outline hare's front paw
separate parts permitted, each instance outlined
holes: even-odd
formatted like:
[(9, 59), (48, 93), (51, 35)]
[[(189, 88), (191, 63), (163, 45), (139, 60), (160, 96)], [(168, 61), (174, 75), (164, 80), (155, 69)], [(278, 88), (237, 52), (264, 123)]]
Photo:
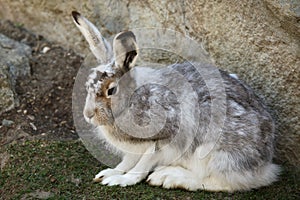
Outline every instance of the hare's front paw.
[(109, 168), (104, 170), (103, 170), (97, 174), (93, 180), (95, 182), (100, 182), (106, 178), (110, 177), (111, 176), (123, 174), (125, 172), (118, 170)]
[(118, 185), (123, 187), (136, 184), (137, 183), (140, 181), (140, 176), (133, 174), (126, 174), (124, 175), (117, 175), (111, 176), (107, 178), (105, 178), (102, 182), (103, 185), (113, 186)]

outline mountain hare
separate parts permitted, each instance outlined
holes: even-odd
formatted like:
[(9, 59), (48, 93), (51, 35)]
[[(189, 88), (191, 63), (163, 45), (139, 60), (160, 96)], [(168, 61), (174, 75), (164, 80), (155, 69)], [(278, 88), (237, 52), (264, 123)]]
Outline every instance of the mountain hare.
[[(167, 188), (183, 188), (189, 190), (229, 191), (246, 190), (268, 185), (275, 181), (280, 170), (279, 166), (271, 163), (274, 151), (274, 124), (271, 116), (264, 105), (248, 86), (233, 76), (208, 64), (187, 62), (174, 64), (161, 69), (134, 67), (136, 59), (139, 53), (134, 33), (130, 31), (121, 32), (115, 36), (112, 47), (101, 35), (97, 28), (79, 13), (72, 11), (73, 20), (88, 42), (92, 52), (100, 63), (99, 67), (93, 68), (86, 83), (87, 91), (86, 101), (83, 113), (86, 121), (96, 126), (103, 139), (122, 156), (122, 161), (113, 169), (105, 169), (95, 176), (94, 181), (110, 186), (116, 185), (125, 186), (133, 185), (145, 179), (151, 185)], [(214, 102), (222, 95), (215, 78), (207, 78), (209, 70), (215, 70), (220, 75), (225, 97), (224, 102), (220, 107), (213, 107)], [(224, 105), (224, 122), (218, 115)], [(211, 120), (214, 111), (216, 120)], [(190, 86), (185, 88), (184, 81)], [(201, 74), (196, 69), (202, 69)]]

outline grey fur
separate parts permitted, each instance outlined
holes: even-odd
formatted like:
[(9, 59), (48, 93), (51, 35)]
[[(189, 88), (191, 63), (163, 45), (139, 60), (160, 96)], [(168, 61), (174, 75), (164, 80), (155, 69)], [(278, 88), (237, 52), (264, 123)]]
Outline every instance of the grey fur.
[[(247, 170), (258, 167), (272, 160), (273, 153), (274, 127), (273, 121), (265, 106), (260, 99), (256, 96), (251, 88), (241, 81), (232, 77), (226, 72), (220, 70), (226, 92), (227, 102), (227, 106), (225, 124), (215, 147), (216, 151), (222, 151), (228, 153), (229, 157), (233, 159), (227, 169), (219, 169), (220, 171), (229, 170), (239, 171), (240, 170)], [(169, 113), (163, 128), (159, 133), (152, 137), (146, 138), (133, 137), (116, 128), (116, 136), (120, 139), (131, 143), (152, 140), (159, 141), (160, 146), (172, 140), (172, 145), (176, 145), (175, 149), (183, 149), (190, 140), (185, 137), (191, 137), (188, 133), (182, 132), (178, 132), (179, 128), (180, 104), (174, 93), (161, 85), (165, 85), (171, 88), (177, 87), (177, 81), (171, 78), (177, 72), (183, 75), (197, 94), (199, 107), (199, 129), (189, 149), (190, 154), (201, 144), (209, 142), (210, 138), (213, 138), (207, 130), (210, 118), (211, 106), (211, 102), (215, 97), (211, 95), (201, 75), (191, 63), (186, 62), (179, 64), (175, 64), (165, 69), (155, 71), (156, 80), (162, 84), (147, 84), (140, 87), (133, 93), (127, 105), (132, 113), (132, 118), (127, 120), (142, 126), (145, 125), (151, 120), (148, 113), (149, 109), (154, 103), (159, 104), (165, 113)], [(100, 78), (92, 82), (103, 81), (106, 77), (104, 72), (100, 77), (100, 72), (96, 72)], [(126, 88), (129, 85), (120, 83), (119, 86), (123, 93), (127, 93)], [(173, 139), (177, 134), (181, 134), (177, 141)], [(159, 113), (155, 118), (160, 118)], [(134, 88), (138, 86), (132, 84)], [(214, 68), (213, 65), (208, 67)], [(216, 162), (218, 161), (216, 156)]]

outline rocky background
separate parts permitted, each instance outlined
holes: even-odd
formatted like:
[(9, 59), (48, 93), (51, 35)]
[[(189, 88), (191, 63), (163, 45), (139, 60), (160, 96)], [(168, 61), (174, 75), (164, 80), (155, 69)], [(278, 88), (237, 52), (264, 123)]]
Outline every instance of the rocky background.
[(47, 139), (57, 139), (61, 140), (78, 138), (73, 125), (72, 110), (72, 89), (76, 75), (83, 59), (71, 50), (64, 49), (60, 45), (48, 41), (40, 35), (36, 35), (17, 25), (11, 22), (0, 20), (0, 118), (0, 148), (4, 145), (20, 139), (26, 139), (40, 137)]
[[(266, 103), (271, 110), (277, 124), (278, 144), (278, 154), (277, 159), (281, 162), (287, 162), (294, 165), (300, 165), (300, 73), (300, 0), (197, 0), (192, 1), (180, 0), (164, 0), (160, 1), (148, 0), (143, 1), (133, 0), (112, 0), (108, 1), (96, 0), (74, 1), (42, 0), (32, 0), (22, 1), (0, 0), (0, 20), (12, 20), (15, 26), (22, 26), (56, 44), (71, 50), (55, 49), (61, 53), (59, 59), (68, 59), (73, 61), (65, 61), (67, 66), (75, 65), (69, 78), (71, 80), (81, 60), (71, 49), (83, 56), (87, 54), (86, 44), (79, 32), (75, 27), (70, 17), (71, 10), (77, 10), (87, 17), (101, 29), (104, 36), (108, 37), (120, 31), (141, 27), (159, 27), (173, 29), (193, 38), (202, 44), (205, 50), (209, 53), (210, 57), (217, 66), (232, 73), (236, 73), (242, 79), (254, 88), (257, 94), (264, 98)], [(29, 74), (30, 63), (26, 65), (30, 48), (37, 48), (33, 56), (43, 55), (47, 50), (35, 43), (30, 47), (26, 46), (26, 36), (21, 45), (16, 46), (14, 41), (0, 35), (0, 59), (10, 54), (11, 59), (4, 63), (0, 61), (0, 112), (3, 113), (19, 104), (16, 90), (10, 90), (8, 86), (13, 86), (17, 77)], [(64, 67), (49, 61), (43, 64), (52, 66), (49, 72), (57, 72), (55, 67)], [(70, 91), (73, 87), (68, 84), (63, 86), (46, 84), (46, 87), (59, 87)], [(69, 75), (58, 73), (61, 77), (48, 77), (49, 84), (54, 79), (58, 81)], [(15, 109), (20, 111), (24, 116), (24, 109)], [(59, 98), (59, 89), (54, 92)], [(48, 123), (52, 118), (48, 116)], [(58, 72), (67, 72), (60, 69)], [(65, 120), (67, 124), (72, 122)], [(4, 120), (4, 124), (10, 123)], [(58, 123), (57, 127), (63, 126)], [(63, 55), (63, 52), (70, 52)], [(72, 56), (77, 58), (72, 60)]]

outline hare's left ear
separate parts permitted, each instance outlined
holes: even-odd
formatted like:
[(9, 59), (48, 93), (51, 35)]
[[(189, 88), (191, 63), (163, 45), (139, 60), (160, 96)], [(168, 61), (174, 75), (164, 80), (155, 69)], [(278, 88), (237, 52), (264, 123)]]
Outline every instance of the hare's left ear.
[(79, 13), (76, 11), (72, 11), (72, 14), (73, 20), (76, 25), (82, 33), (85, 38), (89, 44), (90, 49), (97, 59), (101, 64), (105, 64), (109, 63), (112, 59), (112, 52), (110, 44), (103, 38), (100, 32), (96, 27), (96, 26)]
[(135, 35), (130, 31), (125, 31), (127, 32), (122, 32), (116, 35), (113, 42), (113, 48), (115, 60), (116, 67), (120, 69), (124, 72), (126, 72), (130, 70), (135, 64), (136, 59), (138, 55), (138, 47), (137, 47)]

